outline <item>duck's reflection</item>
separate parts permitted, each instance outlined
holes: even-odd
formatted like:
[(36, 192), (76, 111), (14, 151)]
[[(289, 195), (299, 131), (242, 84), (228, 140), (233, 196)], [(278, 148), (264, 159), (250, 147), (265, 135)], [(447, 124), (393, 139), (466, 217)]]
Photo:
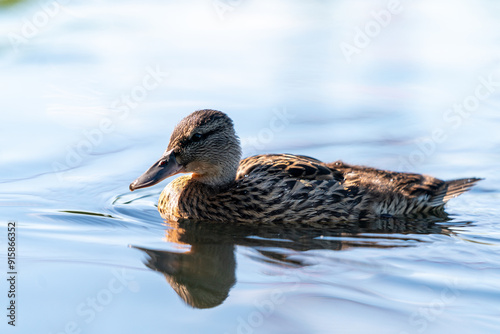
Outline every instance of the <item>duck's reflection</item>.
[(235, 267), (234, 246), (231, 244), (201, 244), (193, 244), (190, 251), (186, 253), (177, 253), (165, 251), (161, 251), (138, 248), (146, 253), (150, 257), (147, 261), (146, 266), (156, 271), (163, 273), (167, 281), (181, 298), (189, 305), (195, 308), (209, 308), (214, 307), (222, 303), (227, 298), (230, 288), (236, 283), (235, 274)]
[[(400, 219), (389, 218), (366, 222), (307, 225), (293, 224), (281, 224), (277, 225), (261, 224), (248, 225), (199, 222), (186, 220), (166, 222), (166, 241), (184, 246), (189, 245), (190, 251), (183, 253), (155, 250), (137, 247), (148, 255), (146, 266), (163, 274), (176, 293), (189, 305), (195, 308), (211, 308), (219, 305), (228, 297), (229, 291), (236, 282), (235, 274), (236, 264), (234, 252), (235, 245), (251, 247), (257, 250), (264, 258), (275, 264), (290, 266), (302, 266), (307, 265), (296, 258), (290, 259), (283, 250), (305, 251), (314, 249), (343, 250), (354, 247), (373, 247), (377, 248), (408, 247), (415, 244), (406, 241), (421, 241), (418, 234), (452, 234), (446, 217), (428, 217), (424, 218)], [(470, 223), (456, 223), (452, 226), (463, 226)]]

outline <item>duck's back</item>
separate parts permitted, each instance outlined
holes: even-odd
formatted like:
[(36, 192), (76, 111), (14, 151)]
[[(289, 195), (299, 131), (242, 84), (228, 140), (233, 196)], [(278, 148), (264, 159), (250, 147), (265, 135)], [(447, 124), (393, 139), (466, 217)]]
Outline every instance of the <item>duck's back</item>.
[(320, 161), (310, 157), (287, 154), (270, 154), (250, 157), (241, 161), (237, 174), (235, 187), (223, 194), (229, 197), (240, 196), (245, 208), (239, 211), (245, 216), (258, 215), (261, 220), (268, 221), (283, 221), (308, 222), (333, 221), (341, 219), (354, 220), (369, 215), (367, 203), (368, 198), (359, 186), (344, 186), (344, 175), (338, 170), (330, 167)]
[[(286, 190), (281, 201), (276, 200), (273, 204), (280, 206), (280, 211), (291, 212), (295, 216), (314, 220), (357, 219), (376, 217), (383, 215), (395, 216), (422, 213), (441, 212), (447, 201), (465, 192), (480, 179), (474, 178), (445, 181), (426, 175), (388, 171), (364, 166), (349, 165), (340, 161), (326, 164), (311, 157), (284, 154), (260, 155), (241, 160), (237, 180), (241, 183), (239, 188), (256, 188), (255, 193), (273, 194), (272, 187), (279, 187)], [(299, 211), (306, 210), (305, 214)]]
[(363, 189), (374, 197), (372, 207), (377, 214), (400, 215), (405, 215), (419, 213), (439, 212), (443, 210), (444, 205), (451, 199), (469, 190), (481, 178), (469, 178), (446, 181), (427, 175), (389, 171), (363, 166), (349, 165), (337, 160), (337, 162), (326, 164), (329, 168), (334, 169), (342, 173), (345, 186), (357, 186)]

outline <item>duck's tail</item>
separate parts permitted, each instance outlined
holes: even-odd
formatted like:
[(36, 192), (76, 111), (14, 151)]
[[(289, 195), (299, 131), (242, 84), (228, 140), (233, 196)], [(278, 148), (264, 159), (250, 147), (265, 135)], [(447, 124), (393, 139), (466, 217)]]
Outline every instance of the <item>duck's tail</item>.
[(480, 178), (465, 178), (461, 179), (446, 181), (440, 189), (430, 198), (429, 197), (428, 205), (432, 207), (440, 207), (447, 203), (450, 199), (454, 198), (467, 191), (479, 181), (484, 179)]

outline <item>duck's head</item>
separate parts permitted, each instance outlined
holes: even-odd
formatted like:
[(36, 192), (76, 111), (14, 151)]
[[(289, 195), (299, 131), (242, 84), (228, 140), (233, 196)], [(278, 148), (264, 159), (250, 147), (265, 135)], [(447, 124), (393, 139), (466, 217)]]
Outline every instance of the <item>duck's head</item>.
[(180, 173), (193, 173), (192, 177), (202, 183), (212, 186), (221, 186), (234, 182), (241, 155), (241, 150), (239, 140), (235, 133), (232, 120), (225, 114), (219, 111), (206, 109), (193, 112), (182, 120), (175, 128), (171, 136), (167, 149), (160, 159), (135, 181), (130, 184), (130, 190), (148, 187), (156, 184), (168, 177)]

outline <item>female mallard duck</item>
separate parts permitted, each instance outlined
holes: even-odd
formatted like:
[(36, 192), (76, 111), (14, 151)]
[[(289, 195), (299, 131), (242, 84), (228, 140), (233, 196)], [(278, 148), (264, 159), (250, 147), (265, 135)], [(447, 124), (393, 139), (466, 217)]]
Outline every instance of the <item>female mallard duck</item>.
[(239, 140), (235, 133), (232, 120), (223, 112), (212, 110), (200, 110), (194, 112), (182, 120), (173, 131), (167, 150), (158, 161), (130, 185), (130, 190), (151, 186), (170, 176), (180, 173), (192, 173), (174, 180), (166, 186), (159, 198), (158, 209), (165, 219), (176, 219), (180, 218), (215, 221), (258, 222), (262, 223), (283, 221), (306, 222), (322, 222), (442, 212), (446, 201), (466, 191), (480, 179), (472, 178), (444, 181), (425, 175), (394, 172), (361, 166), (349, 165), (339, 161), (327, 164), (310, 157), (288, 154), (273, 154), (253, 156), (240, 161), (241, 151)]

